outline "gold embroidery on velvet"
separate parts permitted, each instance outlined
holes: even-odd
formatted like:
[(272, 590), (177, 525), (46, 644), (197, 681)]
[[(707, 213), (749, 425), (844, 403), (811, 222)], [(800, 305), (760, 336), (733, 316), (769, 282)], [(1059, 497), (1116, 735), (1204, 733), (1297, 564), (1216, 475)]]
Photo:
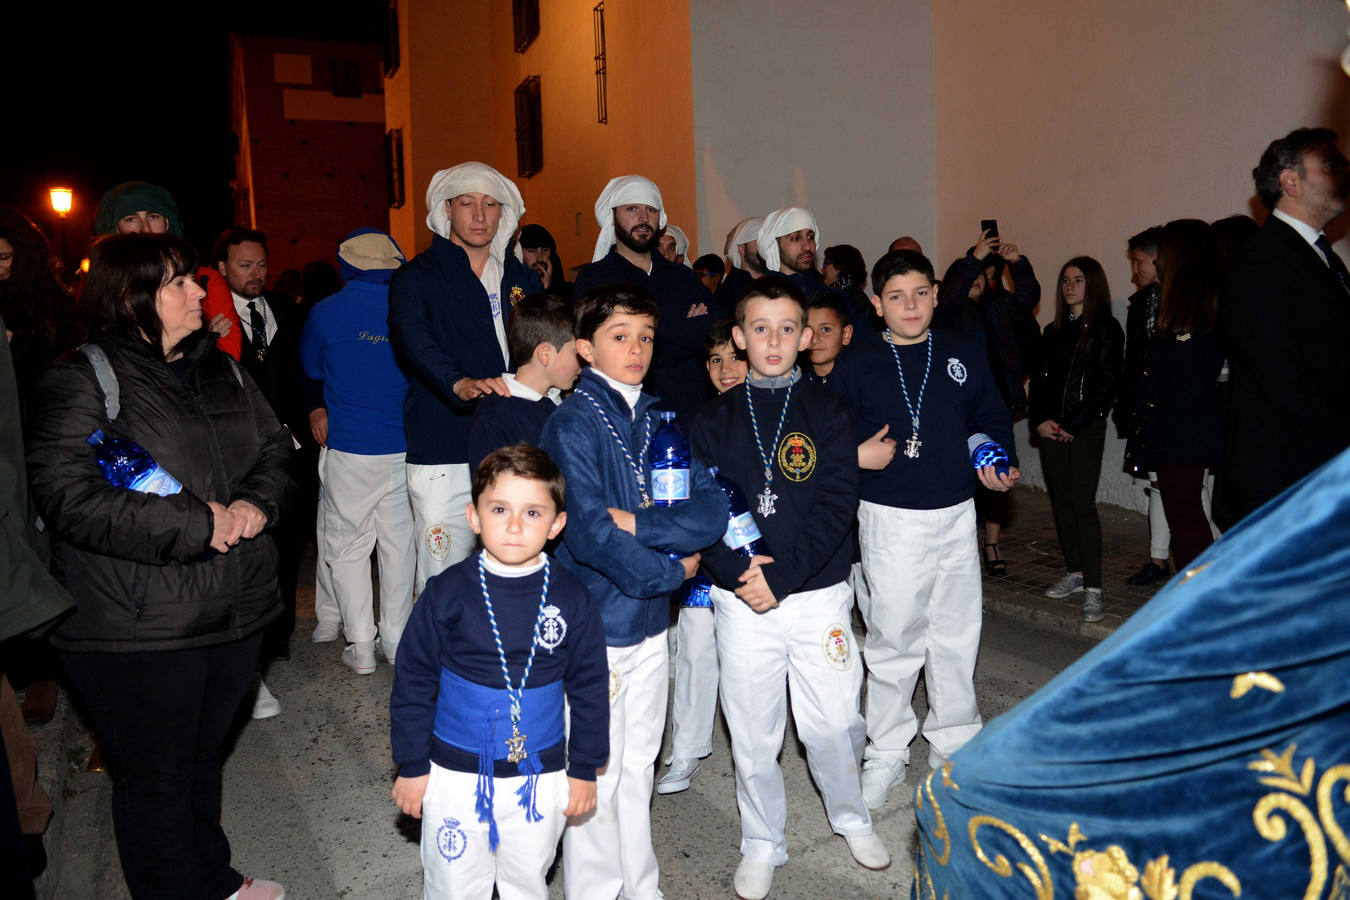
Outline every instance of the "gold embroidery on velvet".
[[(1332, 805), (1333, 789), (1337, 781), (1346, 780), (1347, 784), (1342, 794), (1343, 801), (1350, 804), (1350, 765), (1341, 764), (1332, 767), (1325, 772), (1319, 782), (1317, 792), (1317, 807), (1324, 831), (1345, 866), (1350, 866), (1350, 840), (1336, 819)], [(1345, 868), (1338, 866), (1338, 878), (1344, 876)]]
[(1077, 822), (1072, 822), (1066, 837), (1067, 844), (1042, 833), (1038, 836), (1047, 846), (1052, 853), (1062, 853), (1071, 855), (1076, 844), (1086, 839)]
[(1206, 563), (1202, 565), (1191, 569), (1188, 569), (1179, 584), (1183, 584), (1209, 567), (1213, 563)]
[(1151, 900), (1178, 900), (1178, 891), (1175, 881), (1175, 870), (1169, 865), (1169, 855), (1164, 855), (1147, 863), (1143, 873), (1140, 878), (1140, 886), (1146, 896)]
[(1299, 825), (1309, 846), (1311, 860), (1309, 884), (1303, 895), (1304, 900), (1315, 900), (1320, 897), (1327, 877), (1327, 856), (1324, 838), (1315, 818), (1304, 803), (1287, 793), (1271, 793), (1262, 797), (1253, 810), (1253, 820), (1259, 835), (1269, 841), (1280, 841), (1286, 836), (1287, 828), (1284, 819), (1277, 817), (1281, 811)]
[(924, 837), (925, 843), (938, 864), (945, 867), (948, 863), (951, 851), (951, 842), (948, 830), (945, 824), (945, 820), (931, 787), (932, 780), (936, 772), (930, 772), (920, 789), (916, 791), (916, 814), (923, 809), (923, 794), (926, 789), (928, 800), (932, 806), (935, 819), (934, 837), (943, 843), (943, 851), (939, 855), (925, 833)]
[(1116, 845), (1111, 845), (1105, 851), (1087, 850), (1074, 853), (1073, 870), (1075, 878), (1075, 900), (1145, 900), (1137, 884), (1139, 876), (1136, 868), (1131, 864), (1124, 849)]
[(1264, 784), (1305, 796), (1311, 794), (1315, 765), (1311, 757), (1305, 760), (1301, 775), (1296, 776), (1294, 771), (1292, 757), (1296, 749), (1296, 744), (1291, 744), (1278, 756), (1268, 749), (1262, 749), (1263, 759), (1248, 764), (1250, 770), (1276, 773), (1276, 777), (1265, 777), (1258, 779)]
[(1350, 873), (1344, 865), (1338, 865), (1335, 874), (1328, 900), (1350, 900)]
[(1256, 686), (1275, 693), (1280, 693), (1284, 691), (1284, 685), (1278, 678), (1263, 671), (1246, 672), (1235, 677), (1230, 692), (1230, 699), (1240, 699)]
[(1230, 890), (1234, 897), (1241, 897), (1241, 885), (1239, 879), (1226, 867), (1216, 862), (1201, 862), (1188, 867), (1183, 874), (1180, 885), (1179, 900), (1191, 900), (1195, 884), (1206, 877), (1217, 879)]
[(977, 840), (977, 831), (981, 826), (989, 825), (1012, 837), (1034, 863), (1035, 868), (1020, 861), (1016, 867), (1036, 891), (1037, 900), (1053, 900), (1053, 885), (1050, 873), (1044, 859), (1033, 843), (1023, 833), (1007, 823), (992, 816), (983, 815), (970, 818), (968, 829), (970, 842), (979, 860), (1002, 877), (1011, 877), (1012, 866), (1003, 854), (997, 854), (994, 860), (990, 860)]
[(956, 790), (960, 790), (959, 785), (957, 785), (951, 777), (952, 763), (947, 761), (941, 768), (944, 786)]

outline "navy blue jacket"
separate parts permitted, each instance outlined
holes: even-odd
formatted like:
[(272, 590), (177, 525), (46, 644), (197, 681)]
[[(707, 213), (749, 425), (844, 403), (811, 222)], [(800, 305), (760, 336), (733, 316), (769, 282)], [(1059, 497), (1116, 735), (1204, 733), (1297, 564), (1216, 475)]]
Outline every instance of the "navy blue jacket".
[(749, 284), (753, 280), (753, 276), (746, 270), (733, 266), (719, 285), (714, 295), (715, 300), (727, 316), (732, 315), (741, 293)]
[[(393, 757), (403, 777), (426, 775), (432, 762), (453, 771), (478, 772), (478, 756), (436, 739), (433, 730), (437, 705), (454, 703), (454, 697), (438, 696), (442, 668), (472, 683), (505, 690), (500, 658), (479, 581), (477, 553), (430, 580), (415, 606), (401, 639), (390, 704)], [(608, 668), (601, 625), (589, 594), (579, 581), (555, 561), (550, 568), (548, 602), (564, 625), (561, 643), (551, 649), (541, 644), (536, 649), (526, 688), (536, 688), (562, 679), (571, 719), (570, 737), (566, 739), (565, 763), (569, 776), (594, 781), (595, 771), (608, 759)], [(533, 640), (543, 582), (543, 571), (514, 578), (485, 573), (513, 687), (518, 686)], [(565, 747), (561, 744), (539, 750), (544, 772), (563, 769)], [(515, 764), (497, 761), (497, 777), (518, 776)]]
[[(460, 378), (490, 378), (515, 368), (505, 364), (495, 331), (489, 298), (462, 248), (436, 234), (429, 248), (395, 271), (389, 290), (389, 321), (391, 342), (410, 382), (404, 409), (408, 463), (428, 465), (467, 463), (467, 432), (474, 404), (461, 401), (451, 389)], [(539, 279), (530, 268), (508, 254), (504, 263), (500, 296), (504, 305), (514, 298), (541, 290)]]
[(468, 435), (468, 460), (471, 472), (475, 471), (484, 458), (493, 451), (522, 441), (537, 446), (547, 419), (558, 407), (549, 396), (534, 401), (523, 397), (507, 397), (491, 394), (480, 399), (473, 414)]
[[(609, 646), (630, 646), (664, 631), (669, 625), (669, 594), (684, 582), (683, 567), (657, 547), (688, 555), (710, 545), (725, 533), (729, 507), (721, 490), (698, 459), (691, 463), (691, 498), (671, 507), (639, 508), (640, 494), (634, 473), (611, 432), (582, 390), (596, 399), (640, 466), (646, 418), (651, 417), (653, 434), (658, 424), (652, 411), (657, 399), (644, 393), (636, 406), (636, 418), (631, 419), (626, 401), (589, 367), (581, 375), (577, 390), (549, 418), (539, 445), (556, 461), (566, 478), (568, 523), (556, 556), (585, 582), (601, 611)], [(635, 512), (636, 537), (618, 529), (607, 510), (611, 507)]]
[[(711, 326), (730, 313), (724, 312), (691, 269), (668, 261), (658, 253), (652, 253), (652, 268), (649, 274), (630, 263), (614, 247), (600, 260), (581, 267), (575, 283), (574, 297), (578, 298), (594, 288), (617, 283), (642, 286), (656, 298), (660, 312), (656, 335), (655, 354), (645, 384), (646, 389), (660, 400), (660, 409), (672, 410), (686, 427), (706, 399), (704, 357), (704, 340)], [(689, 313), (702, 303), (708, 311), (693, 317)]]
[[(1007, 449), (1013, 466), (1017, 466), (1011, 415), (993, 378), (985, 353), (978, 345), (944, 332), (931, 331), (932, 366), (918, 411), (921, 424), (919, 457), (911, 460), (903, 451), (913, 429), (890, 346), (882, 339), (839, 357), (829, 379), (829, 387), (846, 399), (855, 415), (857, 443), (872, 437), (885, 423), (890, 425), (888, 436), (899, 443), (896, 455), (884, 470), (862, 472), (860, 484), (861, 500), (904, 509), (941, 509), (973, 498), (977, 482), (967, 442), (972, 433), (983, 432)], [(911, 401), (917, 403), (928, 356), (925, 344), (897, 346)]]

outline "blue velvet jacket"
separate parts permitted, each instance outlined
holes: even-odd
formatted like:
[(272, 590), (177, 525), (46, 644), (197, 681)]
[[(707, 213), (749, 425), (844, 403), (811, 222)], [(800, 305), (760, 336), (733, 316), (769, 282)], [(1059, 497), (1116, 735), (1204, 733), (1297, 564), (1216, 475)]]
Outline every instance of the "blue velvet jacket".
[[(625, 441), (636, 463), (646, 468), (642, 453), (646, 420), (650, 417), (653, 433), (658, 423), (652, 410), (658, 400), (642, 393), (632, 419), (625, 400), (590, 368), (582, 372), (577, 391), (547, 420), (540, 445), (559, 465), (566, 479), (568, 521), (555, 556), (585, 582), (601, 612), (608, 646), (631, 646), (668, 628), (670, 594), (685, 581), (682, 565), (667, 555), (666, 549), (686, 555), (700, 550), (721, 538), (727, 526), (728, 505), (724, 495), (701, 462), (691, 461), (691, 498), (670, 507), (640, 508), (640, 493), (634, 473), (609, 428), (581, 390), (594, 397)], [(618, 529), (607, 510), (611, 507), (635, 512), (636, 537)]]
[[(498, 342), (487, 292), (473, 271), (463, 249), (437, 234), (428, 249), (395, 271), (389, 287), (389, 336), (410, 383), (403, 411), (407, 437), (407, 463), (429, 465), (467, 463), (467, 435), (474, 406), (457, 398), (451, 387), (462, 378), (490, 378), (515, 368), (506, 364)], [(504, 261), (500, 297), (504, 306), (525, 295), (542, 289), (533, 271), (509, 254)]]

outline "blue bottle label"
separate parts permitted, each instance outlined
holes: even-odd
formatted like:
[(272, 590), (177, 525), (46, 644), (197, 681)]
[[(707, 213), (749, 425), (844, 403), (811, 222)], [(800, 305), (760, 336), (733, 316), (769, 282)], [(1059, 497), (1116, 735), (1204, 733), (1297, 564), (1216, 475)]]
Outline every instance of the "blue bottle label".
[(160, 466), (156, 465), (154, 468), (142, 474), (134, 479), (129, 486), (131, 490), (163, 496), (179, 493), (182, 489), (182, 485), (176, 479)]
[(683, 608), (711, 608), (713, 603), (710, 591), (710, 583), (702, 577), (696, 577), (686, 583), (679, 604)]
[(658, 502), (665, 502), (685, 500), (690, 499), (690, 482), (688, 469), (657, 469), (652, 471), (652, 488), (651, 499)]
[(754, 541), (760, 540), (762, 536), (756, 521), (749, 511), (730, 518), (723, 540), (728, 547), (734, 550), (738, 550)]

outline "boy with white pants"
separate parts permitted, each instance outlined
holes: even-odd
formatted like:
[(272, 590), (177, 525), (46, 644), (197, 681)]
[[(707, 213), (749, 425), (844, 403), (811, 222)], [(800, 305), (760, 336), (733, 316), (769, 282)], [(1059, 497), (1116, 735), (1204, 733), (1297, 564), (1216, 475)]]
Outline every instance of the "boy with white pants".
[(973, 470), (968, 443), (972, 431), (983, 433), (1013, 453), (1012, 420), (989, 369), (983, 348), (929, 327), (938, 301), (931, 262), (915, 251), (896, 250), (883, 256), (872, 269), (873, 305), (884, 320), (883, 342), (840, 357), (830, 384), (853, 408), (858, 438), (873, 436), (883, 425), (904, 446), (885, 467), (862, 474), (858, 515), (863, 574), (868, 586), (860, 604), (867, 630), (864, 655), (868, 670), (867, 739), (862, 785), (869, 809), (881, 808), (890, 789), (902, 782), (918, 723), (910, 702), (920, 669), (925, 670), (930, 711), (922, 729), (930, 745), (929, 764), (936, 769), (980, 730), (982, 724), (974, 691), (973, 674), (982, 623), (982, 593), (973, 498), (977, 479), (991, 490), (1008, 491), (1019, 478), (1015, 457), (1005, 475), (990, 466)]
[(803, 293), (783, 277), (767, 276), (749, 283), (737, 306), (733, 340), (748, 356), (749, 374), (745, 383), (714, 398), (696, 417), (691, 437), (695, 453), (743, 491), (770, 555), (746, 555), (722, 542), (706, 549), (703, 563), (712, 576), (723, 711), (730, 732), (741, 824), (741, 860), (733, 881), (738, 898), (756, 900), (768, 896), (776, 867), (788, 862), (785, 789), (778, 758), (784, 737), (790, 685), (794, 720), (834, 833), (844, 836), (855, 861), (867, 869), (885, 869), (891, 858), (874, 830), (858, 776), (866, 728), (858, 708), (862, 671), (851, 631), (851, 530), (857, 502), (857, 444), (847, 407), (823, 385), (804, 379), (795, 361), (811, 341)]

